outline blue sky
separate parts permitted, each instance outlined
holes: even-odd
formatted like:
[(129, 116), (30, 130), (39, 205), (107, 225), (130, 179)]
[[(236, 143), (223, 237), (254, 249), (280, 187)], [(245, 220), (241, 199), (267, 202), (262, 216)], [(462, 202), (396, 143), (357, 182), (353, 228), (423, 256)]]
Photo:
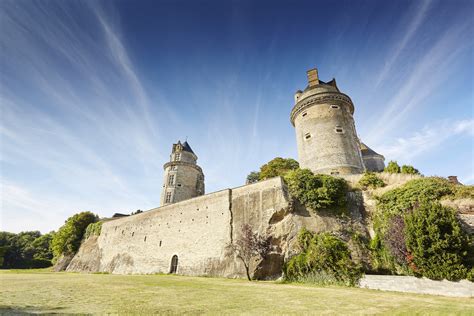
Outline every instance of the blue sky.
[(340, 89), (351, 97), (355, 105), (356, 126), (361, 140), (390, 160), (412, 164), (426, 175), (458, 175), (462, 182), (474, 184), (473, 147), (474, 125), (473, 37), (474, 31), (474, 3), (470, 1), (105, 1), (59, 1), (2, 0), (0, 6), (1, 208), (0, 229), (9, 231), (38, 230), (45, 232), (58, 228), (68, 216), (87, 209), (103, 216), (158, 207), (162, 181), (163, 165), (169, 158), (172, 143), (186, 138), (197, 154), (205, 175), (206, 193), (243, 184), (248, 173), (274, 157), (297, 157), (294, 131), (289, 121), (294, 91), (306, 87), (306, 70), (317, 66), (322, 80), (336, 78)]

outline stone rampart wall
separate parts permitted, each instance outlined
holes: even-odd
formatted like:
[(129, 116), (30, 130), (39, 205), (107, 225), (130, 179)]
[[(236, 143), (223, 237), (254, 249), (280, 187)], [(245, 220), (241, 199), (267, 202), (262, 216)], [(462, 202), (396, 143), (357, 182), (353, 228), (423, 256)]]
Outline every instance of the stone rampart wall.
[(101, 253), (101, 261), (100, 270), (115, 273), (169, 273), (171, 260), (174, 255), (178, 255), (178, 273), (191, 275), (212, 274), (209, 269), (218, 262), (222, 256), (222, 250), (229, 239), (230, 233), (230, 217), (229, 189), (158, 208), (146, 212), (104, 223), (98, 242)]
[[(229, 252), (228, 245), (239, 236), (242, 225), (249, 224), (263, 234), (267, 234), (270, 221), (274, 213), (288, 208), (289, 202), (285, 187), (280, 177), (233, 189), (228, 189), (150, 210), (142, 213), (110, 221), (103, 223), (99, 239), (84, 242), (68, 269), (70, 271), (98, 271), (123, 274), (132, 273), (169, 273), (173, 256), (178, 255), (178, 274), (201, 275), (235, 277), (244, 277), (245, 270), (241, 263)], [(280, 266), (277, 273), (281, 272)]]

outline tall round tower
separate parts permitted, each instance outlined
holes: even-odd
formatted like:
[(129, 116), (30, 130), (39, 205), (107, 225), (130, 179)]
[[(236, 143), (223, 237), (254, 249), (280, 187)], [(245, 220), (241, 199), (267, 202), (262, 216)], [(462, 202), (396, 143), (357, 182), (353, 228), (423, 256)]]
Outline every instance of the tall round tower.
[(170, 161), (164, 165), (164, 179), (160, 205), (164, 205), (181, 201), (205, 194), (204, 193), (204, 175), (201, 168), (197, 164), (197, 157), (187, 142), (181, 143), (179, 140), (178, 143), (173, 145), (170, 157)]
[(332, 175), (362, 173), (364, 169), (360, 148), (359, 140), (357, 136), (353, 115), (354, 111), (354, 105), (348, 96), (340, 92), (334, 79), (327, 83), (319, 80), (317, 69), (312, 69), (307, 72), (308, 80), (308, 85), (304, 91), (298, 90), (295, 94), (295, 104), (291, 112), (290, 118), (296, 132), (299, 162), (301, 168), (307, 168), (315, 173), (332, 174)]

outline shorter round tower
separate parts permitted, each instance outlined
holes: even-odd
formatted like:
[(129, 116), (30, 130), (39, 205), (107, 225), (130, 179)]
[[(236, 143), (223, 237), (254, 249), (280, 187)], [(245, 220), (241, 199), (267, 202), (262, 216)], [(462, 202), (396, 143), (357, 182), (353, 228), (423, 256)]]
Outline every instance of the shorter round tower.
[(177, 144), (173, 144), (172, 151), (170, 157), (170, 161), (164, 164), (164, 174), (163, 187), (160, 204), (161, 206), (186, 200), (204, 194), (204, 175), (201, 168), (197, 164), (197, 157), (187, 142), (181, 143), (179, 140)]
[(291, 113), (290, 120), (295, 127), (300, 167), (309, 169), (315, 173), (332, 174), (332, 175), (362, 173), (364, 169), (360, 148), (359, 140), (357, 136), (353, 115), (354, 111), (354, 106), (349, 96), (340, 92), (334, 79), (328, 82), (319, 81), (317, 69), (312, 69), (307, 72), (308, 78), (308, 85), (304, 91), (298, 90), (295, 94), (295, 104)]

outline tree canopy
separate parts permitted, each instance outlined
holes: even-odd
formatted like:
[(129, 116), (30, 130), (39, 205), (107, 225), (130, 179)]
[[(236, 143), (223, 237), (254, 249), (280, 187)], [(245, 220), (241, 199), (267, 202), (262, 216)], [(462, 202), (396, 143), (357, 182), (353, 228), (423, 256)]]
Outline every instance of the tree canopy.
[(70, 255), (76, 253), (80, 246), (81, 241), (88, 225), (97, 221), (98, 221), (98, 216), (90, 212), (83, 212), (76, 214), (66, 220), (65, 224), (62, 226), (54, 236), (52, 240), (52, 247), (54, 255), (55, 260), (62, 255)]
[(53, 233), (50, 233), (42, 235), (39, 231), (29, 231), (16, 234), (7, 232), (0, 232), (0, 267), (8, 269), (17, 268), (41, 268), (50, 266), (53, 257), (50, 245)]
[(288, 171), (294, 170), (299, 168), (299, 163), (295, 160), (291, 158), (285, 158), (277, 157), (268, 162), (268, 163), (261, 166), (259, 176), (259, 180), (263, 180), (278, 176), (285, 176)]

